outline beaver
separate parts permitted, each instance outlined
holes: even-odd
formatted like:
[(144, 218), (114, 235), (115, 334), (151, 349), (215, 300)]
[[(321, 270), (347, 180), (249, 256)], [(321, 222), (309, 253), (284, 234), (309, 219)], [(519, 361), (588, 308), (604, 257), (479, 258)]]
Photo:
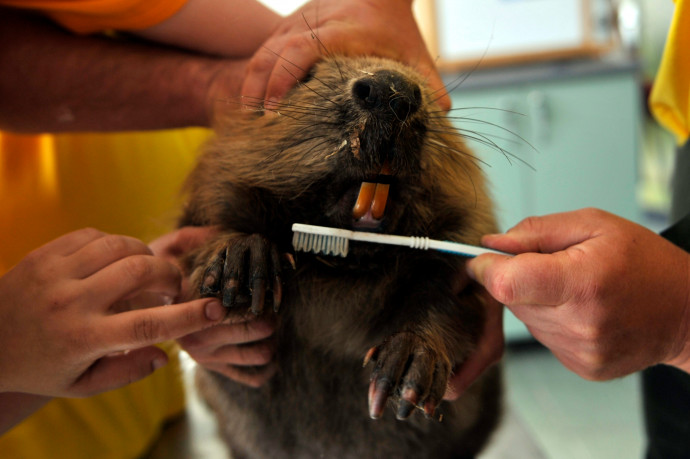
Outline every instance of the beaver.
[[(431, 238), (477, 244), (481, 235), (497, 230), (479, 163), (438, 106), (422, 75), (402, 64), (381, 58), (332, 56), (324, 59), (289, 93), (270, 116), (248, 116), (239, 109), (218, 125), (214, 139), (206, 146), (188, 180), (188, 198), (180, 225), (216, 225), (219, 234), (184, 258), (197, 297), (219, 297), (230, 312), (276, 315), (276, 374), (261, 388), (248, 387), (201, 368), (196, 376), (200, 392), (218, 416), (220, 428), (235, 458), (427, 458), (472, 457), (485, 446), (500, 418), (502, 386), (499, 367), (492, 368), (455, 402), (441, 400), (453, 368), (473, 352), (482, 330), (484, 296), (464, 274), (465, 258), (444, 253), (352, 242), (346, 258), (299, 252), (291, 248), (291, 225), (296, 222), (333, 227)], [(286, 254), (293, 256), (294, 266), (286, 261)]]

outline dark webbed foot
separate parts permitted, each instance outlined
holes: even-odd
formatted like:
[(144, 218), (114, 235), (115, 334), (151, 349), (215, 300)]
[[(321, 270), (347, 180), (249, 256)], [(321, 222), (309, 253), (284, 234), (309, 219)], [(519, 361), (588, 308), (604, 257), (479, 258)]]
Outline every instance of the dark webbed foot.
[[(275, 244), (258, 234), (244, 236), (232, 237), (227, 242), (210, 261), (205, 269), (199, 290), (201, 297), (216, 297), (221, 299), (223, 306), (229, 309), (249, 308), (255, 315), (261, 314), (267, 304), (271, 305), (276, 312), (279, 308), (282, 300), (281, 267), (281, 259)], [(267, 297), (267, 291), (273, 294)]]
[(391, 337), (380, 345), (371, 349), (365, 358), (365, 365), (372, 360), (376, 362), (371, 378), (369, 390), (369, 408), (370, 416), (375, 419), (381, 417), (387, 401), (390, 397), (398, 398), (397, 419), (407, 419), (416, 406), (422, 409), (427, 416), (433, 416), (444, 394), (451, 369), (450, 362), (439, 352), (435, 350), (419, 336), (411, 332), (401, 332)]

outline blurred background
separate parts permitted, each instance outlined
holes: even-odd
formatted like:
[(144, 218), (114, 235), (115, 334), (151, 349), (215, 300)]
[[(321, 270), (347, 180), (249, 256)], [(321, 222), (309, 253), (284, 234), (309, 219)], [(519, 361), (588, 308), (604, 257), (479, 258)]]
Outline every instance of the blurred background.
[[(604, 209), (659, 231), (669, 224), (670, 188), (676, 141), (656, 124), (647, 110), (647, 99), (659, 62), (673, 10), (672, 0), (416, 0), (414, 5), (432, 56), (436, 57), (453, 99), (452, 118), (468, 137), (475, 153), (485, 162), (501, 230), (506, 230), (525, 217), (591, 206)], [(561, 366), (550, 353), (538, 345), (519, 321), (507, 313), (505, 319), (507, 346), (505, 358), (508, 415), (498, 436), (483, 458), (602, 458), (643, 458), (644, 439), (638, 374), (605, 383), (584, 381)], [(200, 417), (193, 445), (201, 457), (215, 457), (223, 449), (199, 431), (208, 432), (208, 420), (201, 406), (191, 406), (192, 417)], [(305, 1), (262, 0), (282, 14), (288, 14)], [(171, 444), (163, 441), (152, 457), (169, 455)]]

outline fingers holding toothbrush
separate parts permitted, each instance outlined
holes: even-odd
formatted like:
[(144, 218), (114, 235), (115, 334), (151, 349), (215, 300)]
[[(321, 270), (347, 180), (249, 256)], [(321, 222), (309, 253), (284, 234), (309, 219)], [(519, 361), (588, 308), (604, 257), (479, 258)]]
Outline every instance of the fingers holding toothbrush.
[(689, 329), (690, 259), (688, 254), (642, 226), (597, 209), (586, 209), (577, 211), (526, 219), (505, 234), (486, 236), (481, 242), (488, 247), (518, 255), (511, 257), (489, 254), (468, 261), (467, 267), (469, 274), (485, 287), (492, 296), (505, 305), (524, 323), (536, 339), (549, 348), (565, 366), (586, 379), (604, 380), (622, 376), (662, 361), (688, 370), (690, 361)]

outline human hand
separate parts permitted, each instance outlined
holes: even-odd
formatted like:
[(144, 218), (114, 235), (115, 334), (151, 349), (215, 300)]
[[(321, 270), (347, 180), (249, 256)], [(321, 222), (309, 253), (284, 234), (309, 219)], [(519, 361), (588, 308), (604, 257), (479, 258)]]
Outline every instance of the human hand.
[(690, 370), (690, 350), (688, 339), (690, 258), (687, 253), (642, 226), (597, 209), (585, 209), (579, 211), (528, 218), (503, 235), (492, 235), (482, 238), (482, 245), (518, 255), (514, 256), (484, 255), (467, 262), (468, 271), (499, 301), (505, 304), (527, 327), (535, 338), (550, 349), (567, 368), (586, 379), (605, 380), (629, 374), (657, 363), (665, 363)]
[(454, 400), (460, 397), (471, 385), (478, 378), (490, 367), (498, 362), (503, 354), (504, 345), (503, 322), (503, 306), (484, 291), (486, 297), (485, 304), (486, 316), (480, 340), (475, 351), (470, 357), (454, 369), (444, 396), (444, 400)]
[(174, 305), (127, 311), (123, 304), (131, 304), (133, 298), (155, 294), (171, 298), (179, 294), (181, 275), (178, 269), (161, 258), (153, 256), (146, 245), (134, 238), (110, 235), (91, 229), (84, 229), (67, 234), (33, 251), (0, 279), (0, 322), (4, 325), (0, 337), (0, 393), (13, 391), (52, 396), (85, 396), (120, 387), (144, 377), (168, 361), (165, 352), (152, 345), (165, 340), (176, 338), (218, 323), (225, 315), (219, 301), (206, 299)]
[(241, 93), (247, 106), (258, 106), (263, 102), (267, 108), (273, 107), (296, 82), (304, 78), (314, 64), (324, 56), (341, 54), (350, 56), (363, 55), (373, 55), (390, 58), (410, 65), (426, 76), (441, 108), (447, 111), (450, 107), (450, 98), (424, 42), (413, 15), (410, 0), (313, 0), (283, 20), (272, 35), (254, 55), (249, 63)]
[[(149, 248), (154, 255), (161, 258), (174, 265), (184, 274), (185, 268), (180, 264), (180, 260), (185, 254), (198, 247), (218, 232), (218, 228), (209, 226), (205, 227), (187, 226), (178, 229), (159, 237), (153, 241), (149, 243)], [(174, 301), (182, 301), (191, 297), (189, 290), (189, 280), (187, 276), (183, 276), (180, 291)]]
[[(270, 338), (276, 330), (273, 320), (251, 316), (230, 315), (222, 323), (210, 328), (179, 338), (178, 342), (187, 353), (198, 363), (208, 369), (222, 374), (229, 378), (252, 387), (260, 387), (276, 372), (273, 363), (273, 346)], [(199, 246), (216, 233), (217, 229), (210, 227), (185, 227), (156, 239), (149, 245), (154, 253), (176, 264), (180, 256)], [(188, 278), (183, 280), (183, 298), (188, 298)]]
[(235, 315), (231, 315), (221, 324), (207, 330), (191, 334), (179, 339), (178, 342), (195, 361), (207, 369), (221, 374), (237, 382), (253, 387), (260, 387), (274, 375), (276, 368), (273, 361), (274, 351), (273, 342), (271, 338), (275, 331), (275, 324), (273, 320)]

